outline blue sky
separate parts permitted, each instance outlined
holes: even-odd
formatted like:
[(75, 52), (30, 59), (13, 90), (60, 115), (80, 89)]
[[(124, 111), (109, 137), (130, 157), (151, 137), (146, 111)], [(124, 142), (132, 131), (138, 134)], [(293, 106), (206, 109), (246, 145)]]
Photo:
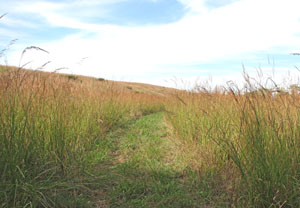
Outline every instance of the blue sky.
[(257, 69), (262, 69), (266, 74), (270, 74), (275, 67), (276, 79), (280, 79), (288, 73), (298, 73), (294, 66), (300, 68), (300, 56), (293, 56), (289, 53), (300, 52), (300, 2), (296, 0), (59, 0), (0, 0), (0, 14), (8, 13), (0, 21), (0, 50), (4, 48), (14, 39), (19, 39), (7, 52), (5, 58), (0, 58), (0, 63), (19, 65), (22, 51), (25, 47), (34, 45), (49, 51), (49, 54), (36, 51), (30, 51), (21, 59), (21, 64), (31, 62), (27, 66), (34, 69), (46, 62), (51, 61), (45, 70), (50, 71), (62, 67), (67, 67), (60, 72), (79, 74), (116, 80), (141, 82), (174, 87), (174, 78), (192, 83), (196, 80), (202, 80), (212, 76), (215, 84), (224, 83), (229, 80), (240, 81), (244, 65), (247, 71), (254, 74)]

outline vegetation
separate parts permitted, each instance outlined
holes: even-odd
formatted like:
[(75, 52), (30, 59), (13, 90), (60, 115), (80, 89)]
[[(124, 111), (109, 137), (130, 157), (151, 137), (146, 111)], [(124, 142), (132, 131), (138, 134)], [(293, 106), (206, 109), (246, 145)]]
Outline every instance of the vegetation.
[(75, 81), (76, 79), (77, 81), (78, 77), (74, 75), (67, 75), (67, 78)]
[(99, 174), (98, 169), (107, 156), (109, 147), (111, 143), (106, 137), (116, 129), (124, 127), (130, 120), (161, 109), (156, 106), (161, 104), (148, 105), (144, 104), (156, 99), (146, 95), (135, 98), (122, 90), (114, 87), (114, 83), (107, 83), (103, 85), (94, 78), (87, 82), (78, 82), (61, 75), (18, 69), (13, 69), (1, 72), (0, 79), (0, 187), (0, 199), (2, 207), (17, 207), (22, 206), (41, 207), (51, 207), (60, 206), (75, 207), (85, 203), (91, 191), (98, 192), (92, 188), (93, 182)]
[(136, 83), (116, 82), (81, 76), (67, 75), (22, 69), (17, 67), (1, 66), (0, 81), (0, 207), (7, 207), (300, 207), (300, 184), (300, 115), (300, 103), (299, 86), (294, 84), (287, 89), (280, 88), (275, 84), (266, 86), (245, 75), (245, 88), (239, 88), (232, 83), (212, 90), (211, 86), (201, 86), (190, 92)]
[(245, 89), (239, 89), (234, 85), (229, 85), (227, 89), (208, 92), (205, 87), (195, 93), (182, 92), (178, 97), (178, 101), (169, 106), (168, 111), (173, 112), (167, 115), (179, 140), (189, 161), (189, 166), (199, 170), (201, 174), (209, 173), (221, 183), (216, 186), (222, 190), (228, 203), (234, 207), (300, 207), (299, 184), (300, 180), (299, 173), (299, 144), (300, 140), (299, 113), (300, 95), (295, 90), (295, 85), (291, 85), (290, 93), (282, 93), (272, 94), (271, 92), (278, 92), (276, 84), (273, 89), (267, 90), (262, 84), (255, 81), (250, 82), (249, 77), (245, 76)]

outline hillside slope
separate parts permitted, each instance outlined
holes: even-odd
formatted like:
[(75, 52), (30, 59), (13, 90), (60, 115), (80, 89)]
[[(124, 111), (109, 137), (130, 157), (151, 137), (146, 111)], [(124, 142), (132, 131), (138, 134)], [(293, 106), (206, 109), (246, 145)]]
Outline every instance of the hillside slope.
[(142, 83), (129, 82), (121, 81), (106, 80), (102, 78), (98, 78), (79, 75), (59, 73), (54, 73), (36, 70), (23, 69), (19, 69), (13, 66), (6, 66), (0, 65), (0, 71), (11, 71), (11, 70), (27, 72), (31, 72), (37, 73), (45, 77), (49, 76), (63, 78), (72, 81), (76, 82), (77, 85), (81, 85), (89, 87), (96, 87), (100, 89), (105, 89), (109, 86), (115, 88), (113, 89), (123, 91), (125, 92), (139, 94), (139, 93), (144, 94), (159, 96), (168, 96), (173, 94), (177, 92), (177, 89), (160, 86)]

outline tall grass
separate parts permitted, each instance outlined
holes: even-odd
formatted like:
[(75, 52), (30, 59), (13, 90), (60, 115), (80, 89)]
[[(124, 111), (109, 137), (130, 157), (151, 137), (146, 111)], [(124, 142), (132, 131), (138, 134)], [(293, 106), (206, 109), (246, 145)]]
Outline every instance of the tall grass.
[(265, 90), (259, 92), (253, 83), (246, 80), (248, 84), (248, 88), (255, 93), (250, 93), (238, 98), (234, 94), (240, 115), (240, 132), (236, 141), (226, 142), (224, 143), (228, 153), (238, 167), (247, 192), (247, 197), (250, 203), (254, 205), (273, 207), (299, 207), (299, 166), (298, 160), (299, 156), (299, 105), (300, 99), (299, 95), (295, 93), (289, 94), (284, 93), (273, 95), (269, 92)]
[(134, 115), (143, 113), (142, 104), (151, 99), (146, 96), (137, 99), (114, 86), (114, 84), (101, 82), (97, 80), (88, 79), (81, 82), (59, 75), (6, 67), (11, 70), (4, 70), (0, 75), (0, 197), (0, 207), (15, 207), (24, 206), (31, 207), (80, 206), (84, 197), (88, 197), (90, 190), (87, 179), (93, 170), (98, 154), (92, 154), (96, 151), (101, 153), (101, 140), (104, 140), (107, 133), (125, 124)]
[[(222, 189), (226, 195), (226, 199), (231, 205), (247, 207), (299, 207), (300, 198), (299, 191), (299, 142), (300, 134), (299, 117), (300, 95), (294, 90), (291, 94), (282, 92), (275, 94), (260, 83), (254, 80), (250, 81), (249, 77), (245, 75), (245, 88), (239, 89), (234, 85), (230, 85), (222, 90), (208, 91), (202, 88), (196, 92), (177, 94), (173, 104), (168, 105), (169, 114), (168, 118), (173, 127), (178, 139), (184, 144), (188, 144), (188, 148), (191, 152), (183, 154), (191, 155), (190, 164), (194, 164), (193, 167), (203, 173), (210, 172), (216, 176), (212, 179), (221, 183), (215, 187)], [(220, 193), (216, 192), (218, 198)]]

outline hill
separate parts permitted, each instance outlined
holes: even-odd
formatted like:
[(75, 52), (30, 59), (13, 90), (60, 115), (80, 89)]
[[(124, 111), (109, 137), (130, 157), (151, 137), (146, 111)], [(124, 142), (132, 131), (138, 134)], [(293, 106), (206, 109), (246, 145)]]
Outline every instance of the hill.
[(263, 83), (259, 85), (248, 81), (244, 89), (229, 88), (226, 92), (204, 90), (190, 92), (145, 84), (120, 82), (75, 75), (26, 70), (1, 65), (0, 83), (0, 207), (7, 207), (299, 207), (300, 161), (300, 136), (300, 96), (297, 90), (286, 93), (269, 94), (265, 93), (241, 93), (250, 91), (259, 92), (260, 88), (265, 90)]
[(0, 65), (0, 71), (20, 71), (39, 74), (44, 77), (55, 77), (65, 79), (76, 82), (79, 85), (91, 87), (91, 86), (98, 87), (99, 90), (108, 88), (106, 86), (113, 86), (115, 90), (119, 90), (125, 92), (139, 94), (145, 94), (157, 96), (169, 96), (175, 93), (181, 91), (174, 88), (171, 88), (154, 85), (142, 83), (128, 82), (120, 81), (106, 80), (102, 78), (98, 78), (79, 75), (59, 73), (54, 73), (37, 70), (23, 69), (18, 69), (18, 67), (12, 66), (6, 66)]

